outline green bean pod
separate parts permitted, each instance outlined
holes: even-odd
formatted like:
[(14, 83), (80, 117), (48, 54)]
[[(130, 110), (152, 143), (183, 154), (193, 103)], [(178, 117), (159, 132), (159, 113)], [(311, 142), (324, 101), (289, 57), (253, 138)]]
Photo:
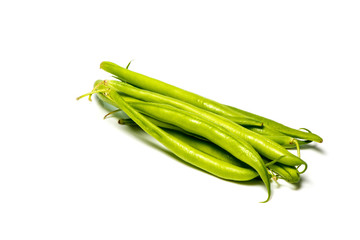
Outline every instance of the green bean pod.
[(100, 64), (100, 68), (114, 75), (121, 80), (129, 83), (140, 88), (155, 92), (175, 98), (191, 104), (226, 117), (230, 119), (235, 117), (247, 118), (251, 118), (255, 120), (258, 120), (271, 127), (290, 136), (318, 142), (323, 142), (322, 138), (315, 134), (301, 131), (291, 128), (277, 122), (239, 109), (219, 103), (210, 99), (201, 96), (155, 79), (129, 70), (121, 67), (114, 63), (105, 61)]
[[(109, 98), (111, 102), (115, 103), (117, 107), (121, 109), (145, 131), (156, 139), (176, 155), (182, 159), (198, 167), (219, 177), (230, 180), (239, 181), (246, 181), (252, 179), (259, 174), (265, 184), (268, 191), (268, 197), (265, 202), (269, 200), (271, 195), (270, 184), (268, 174), (265, 168), (265, 177), (262, 168), (264, 164), (260, 158), (260, 162), (252, 159), (251, 164), (256, 171), (256, 172), (251, 169), (243, 168), (219, 160), (192, 147), (184, 142), (177, 139), (156, 126), (146, 119), (145, 117), (124, 101), (122, 97), (116, 92), (109, 89), (105, 93), (107, 98)], [(197, 126), (201, 126), (205, 124), (195, 121), (192, 119), (185, 119), (196, 124)], [(225, 139), (232, 139), (225, 134), (220, 135)], [(239, 145), (237, 147), (231, 146), (235, 149), (240, 152)], [(250, 152), (246, 152), (245, 157), (251, 156)]]
[[(237, 158), (254, 168), (259, 174), (266, 186), (269, 188), (268, 175), (264, 164), (261, 158), (256, 151), (252, 148), (250, 144), (235, 137), (226, 130), (199, 116), (176, 108), (169, 105), (144, 102), (143, 103), (135, 102), (130, 105), (140, 112), (159, 120), (165, 122), (178, 126), (188, 132), (190, 132), (205, 138), (209, 140), (227, 151)], [(159, 105), (163, 105), (160, 108)]]
[(132, 71), (122, 67), (112, 62), (105, 61), (100, 64), (100, 68), (114, 75), (119, 79), (130, 84), (146, 90), (158, 93), (175, 98), (194, 105), (222, 115), (226, 115), (230, 120), (232, 116), (233, 117), (238, 120), (242, 118), (245, 119), (249, 119), (249, 118), (240, 114), (224, 105), (212, 100), (174, 86), (150, 77)]

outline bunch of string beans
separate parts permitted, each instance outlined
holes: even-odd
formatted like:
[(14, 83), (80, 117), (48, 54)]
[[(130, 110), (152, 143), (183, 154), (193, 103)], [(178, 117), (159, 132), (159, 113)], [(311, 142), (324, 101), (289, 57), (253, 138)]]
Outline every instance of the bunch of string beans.
[[(247, 181), (260, 177), (267, 189), (268, 197), (264, 202), (268, 201), (271, 195), (270, 180), (283, 179), (290, 183), (296, 183), (300, 181), (300, 175), (307, 170), (307, 163), (300, 158), (300, 147), (313, 141), (321, 143), (322, 138), (306, 129), (296, 130), (269, 119), (239, 109), (234, 107), (225, 105), (163, 82), (129, 70), (129, 65), (125, 68), (110, 62), (102, 62), (100, 68), (114, 75), (117, 80), (97, 80), (92, 91), (79, 97), (89, 96), (90, 101), (92, 94), (96, 94), (100, 100), (112, 105), (120, 111), (125, 112), (128, 117), (119, 119), (119, 124), (130, 125), (137, 125), (150, 135), (183, 160), (220, 178), (235, 181)], [(297, 156), (288, 151), (287, 148), (297, 148)]]

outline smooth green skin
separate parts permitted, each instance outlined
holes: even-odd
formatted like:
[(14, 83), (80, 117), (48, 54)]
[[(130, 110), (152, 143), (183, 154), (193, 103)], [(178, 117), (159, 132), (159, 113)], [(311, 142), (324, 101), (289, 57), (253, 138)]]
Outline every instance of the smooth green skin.
[[(154, 102), (159, 103), (168, 104), (187, 111), (197, 114), (206, 114), (207, 111), (203, 109), (171, 97), (145, 90), (138, 88), (126, 83), (119, 81), (111, 80), (107, 80), (105, 85), (110, 87), (117, 91), (121, 92), (138, 99), (149, 102)], [(239, 118), (234, 118), (238, 124), (246, 126), (257, 126), (259, 127), (263, 125), (260, 121), (255, 120), (247, 118), (243, 118), (237, 117)], [(95, 85), (101, 82), (96, 80)]]
[(322, 138), (315, 134), (297, 130), (263, 117), (229, 106), (217, 102), (212, 100), (182, 89), (171, 85), (150, 77), (131, 71), (111, 62), (104, 61), (100, 64), (100, 68), (116, 76), (121, 80), (129, 83), (140, 88), (155, 92), (175, 98), (191, 104), (226, 117), (230, 119), (233, 117), (240, 117), (251, 118), (263, 122), (264, 124), (290, 136), (322, 143)]
[[(259, 175), (251, 169), (239, 167), (229, 163), (222, 161), (207, 154), (174, 137), (152, 123), (145, 117), (124, 101), (122, 97), (116, 92), (108, 89), (106, 96), (110, 101), (116, 104), (115, 106), (121, 109), (132, 119), (146, 132), (160, 142), (172, 152), (183, 160), (212, 174), (224, 179), (236, 181), (248, 181)], [(271, 194), (269, 178), (266, 171), (266, 178), (262, 181), (264, 181), (268, 191), (268, 198), (263, 202), (267, 202), (270, 198)]]
[(244, 116), (263, 122), (264, 126), (275, 130), (289, 136), (302, 139), (307, 140), (313, 141), (321, 143), (323, 142), (323, 139), (319, 136), (315, 134), (294, 129), (286, 126), (270, 119), (251, 113), (231, 106), (226, 106), (237, 112), (242, 116)]
[[(238, 138), (243, 139), (249, 143), (263, 156), (272, 160), (275, 160), (281, 163), (291, 166), (304, 165), (308, 165), (302, 160), (289, 152), (283, 147), (270, 139), (247, 129), (226, 118), (183, 102), (179, 100), (166, 96), (139, 89), (117, 81), (106, 80), (106, 84), (105, 85), (117, 91), (125, 93), (132, 96), (141, 98), (143, 100), (174, 106), (205, 118), (221, 126)], [(139, 102), (135, 99), (131, 100), (129, 97), (125, 100), (131, 104), (134, 102)], [(97, 81), (95, 85), (99, 84), (101, 81)], [(149, 113), (145, 112), (143, 113), (149, 116)]]

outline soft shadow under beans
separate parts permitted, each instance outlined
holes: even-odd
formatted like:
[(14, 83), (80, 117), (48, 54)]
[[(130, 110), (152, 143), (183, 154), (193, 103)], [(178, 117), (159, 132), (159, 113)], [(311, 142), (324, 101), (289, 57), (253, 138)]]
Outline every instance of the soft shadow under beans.
[(326, 154), (326, 153), (320, 146), (319, 148), (319, 144), (313, 144), (309, 143), (311, 144), (301, 146), (300, 149), (301, 150), (306, 150), (310, 149), (322, 154)]

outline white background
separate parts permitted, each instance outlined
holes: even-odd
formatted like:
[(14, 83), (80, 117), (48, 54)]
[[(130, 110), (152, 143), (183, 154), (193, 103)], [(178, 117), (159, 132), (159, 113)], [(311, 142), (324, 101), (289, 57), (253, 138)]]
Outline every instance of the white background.
[[(360, 7), (358, 1), (195, 1), (27, 1), (3, 1), (0, 5), (1, 122), (0, 183), (0, 239), (285, 239), (299, 239), (337, 237), (343, 239), (359, 238), (358, 225), (360, 213), (359, 200), (359, 110), (358, 83), (360, 76)], [(95, 101), (75, 101), (76, 97), (91, 90), (94, 80), (109, 78), (108, 74), (99, 69), (100, 61), (112, 61), (123, 66), (134, 59), (130, 69), (222, 102), (268, 117), (296, 128), (307, 127), (324, 138), (324, 142), (302, 151), (302, 157), (310, 166), (297, 187), (280, 181), (281, 186), (272, 183), (273, 197), (267, 204), (258, 203), (266, 198), (266, 191), (261, 182), (238, 184), (221, 180), (184, 164), (145, 134), (117, 124), (115, 118), (101, 120), (106, 111)]]

